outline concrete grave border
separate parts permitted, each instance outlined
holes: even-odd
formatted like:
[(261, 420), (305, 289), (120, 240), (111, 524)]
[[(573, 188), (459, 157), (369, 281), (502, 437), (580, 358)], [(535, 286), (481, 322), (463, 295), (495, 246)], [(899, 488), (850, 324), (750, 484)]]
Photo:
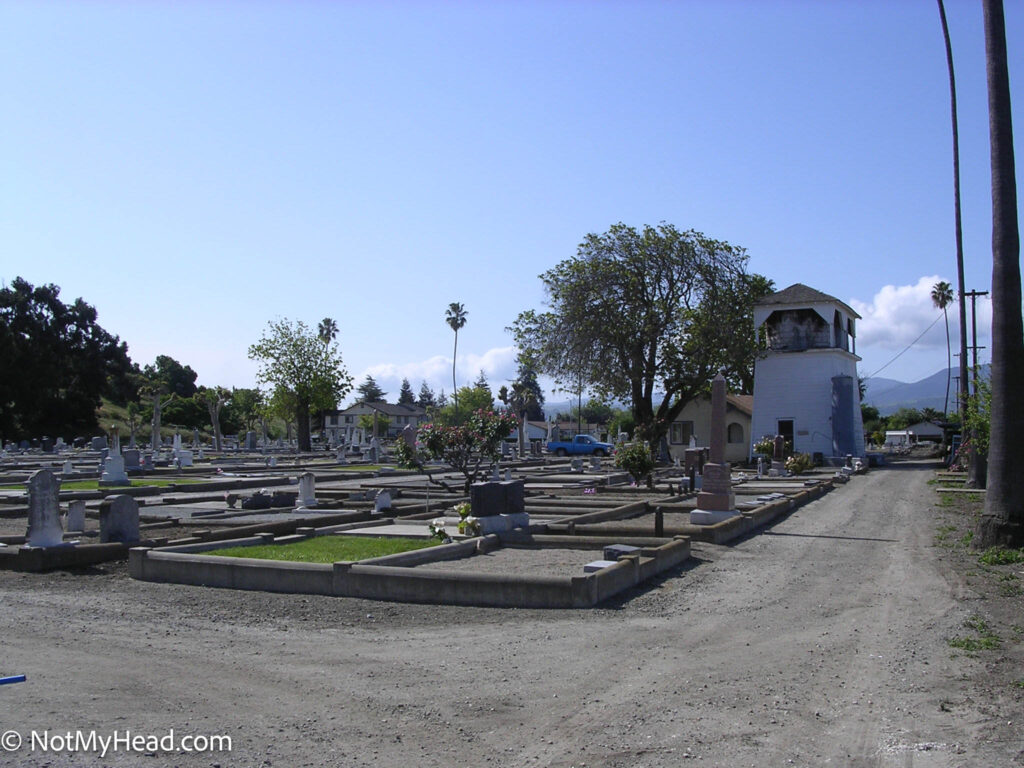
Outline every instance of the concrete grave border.
[(619, 557), (616, 563), (594, 572), (573, 576), (504, 575), (457, 572), (428, 568), (431, 562), (469, 557), (503, 548), (544, 548), (601, 549), (609, 542), (606, 537), (532, 535), (528, 533), (501, 537), (493, 535), (363, 561), (313, 564), (206, 555), (201, 551), (224, 547), (301, 540), (319, 532), (276, 538), (269, 534), (221, 542), (163, 548), (137, 547), (129, 553), (129, 575), (138, 580), (235, 589), (351, 597), (389, 601), (517, 608), (585, 608), (594, 606), (688, 560), (690, 553), (689, 538), (660, 539), (631, 537), (620, 542), (640, 547), (638, 551)]

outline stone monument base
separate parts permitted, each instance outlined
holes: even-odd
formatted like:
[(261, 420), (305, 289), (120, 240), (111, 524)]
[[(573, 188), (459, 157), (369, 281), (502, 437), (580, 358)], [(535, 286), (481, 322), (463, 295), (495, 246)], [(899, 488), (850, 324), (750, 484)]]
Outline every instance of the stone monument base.
[(690, 523), (694, 525), (713, 525), (728, 520), (741, 514), (739, 510), (707, 510), (695, 509), (690, 512)]

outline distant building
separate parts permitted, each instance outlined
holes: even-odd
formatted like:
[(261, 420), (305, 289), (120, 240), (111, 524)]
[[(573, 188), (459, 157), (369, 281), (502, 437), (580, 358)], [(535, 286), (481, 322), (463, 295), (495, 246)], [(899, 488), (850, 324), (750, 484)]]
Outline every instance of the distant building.
[[(669, 454), (674, 459), (683, 459), (692, 435), (698, 447), (707, 447), (710, 443), (711, 421), (711, 402), (709, 397), (701, 397), (694, 400), (687, 404), (676, 419), (669, 425), (668, 436)], [(750, 451), (753, 402), (753, 396), (728, 394), (726, 400), (726, 443), (724, 459), (728, 462), (744, 462), (748, 460)]]
[(415, 428), (426, 421), (426, 411), (421, 406), (392, 404), (381, 402), (359, 402), (347, 409), (326, 411), (324, 415), (324, 436), (335, 442), (349, 442), (354, 432), (359, 426), (360, 416), (372, 417), (375, 412), (380, 417), (386, 418), (388, 422), (387, 437), (395, 438), (407, 424)]
[(866, 456), (858, 388), (855, 321), (861, 317), (842, 301), (802, 284), (798, 283), (758, 301), (754, 309), (755, 328), (759, 338), (766, 342), (768, 352), (755, 363), (752, 434), (747, 446), (765, 436), (782, 435), (798, 453), (819, 454), (823, 457)]

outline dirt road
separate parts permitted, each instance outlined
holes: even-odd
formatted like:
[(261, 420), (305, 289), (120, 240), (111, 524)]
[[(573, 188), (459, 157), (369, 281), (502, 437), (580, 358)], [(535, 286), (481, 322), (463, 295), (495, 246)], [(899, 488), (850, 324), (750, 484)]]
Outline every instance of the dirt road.
[[(963, 559), (933, 545), (936, 528), (931, 466), (909, 463), (861, 477), (759, 534), (728, 547), (695, 544), (692, 565), (618, 604), (588, 611), (526, 611), (413, 606), (331, 598), (272, 595), (134, 582), (122, 565), (85, 574), (0, 575), (2, 675), (27, 673), (29, 682), (0, 687), (0, 732), (15, 730), (24, 742), (4, 763), (21, 766), (475, 766), (745, 766), (995, 766), (1024, 764), (1024, 720), (1020, 690), (997, 681), (1024, 679), (1016, 646), (997, 656), (955, 654), (946, 640), (963, 633), (964, 621), (986, 613)], [(58, 754), (30, 748), (31, 732), (164, 735), (230, 735), (232, 752), (180, 753), (157, 748), (134, 752)]]

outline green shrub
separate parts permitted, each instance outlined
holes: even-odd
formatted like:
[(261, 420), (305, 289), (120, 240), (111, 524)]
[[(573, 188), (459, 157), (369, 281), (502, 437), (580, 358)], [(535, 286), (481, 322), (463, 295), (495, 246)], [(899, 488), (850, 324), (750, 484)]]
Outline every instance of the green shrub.
[(645, 443), (635, 442), (626, 445), (618, 450), (615, 455), (615, 466), (626, 471), (638, 485), (652, 472), (656, 465), (649, 447)]
[(792, 455), (787, 461), (786, 459), (785, 468), (793, 474), (800, 474), (811, 469), (814, 464), (813, 459), (810, 454), (804, 453)]

